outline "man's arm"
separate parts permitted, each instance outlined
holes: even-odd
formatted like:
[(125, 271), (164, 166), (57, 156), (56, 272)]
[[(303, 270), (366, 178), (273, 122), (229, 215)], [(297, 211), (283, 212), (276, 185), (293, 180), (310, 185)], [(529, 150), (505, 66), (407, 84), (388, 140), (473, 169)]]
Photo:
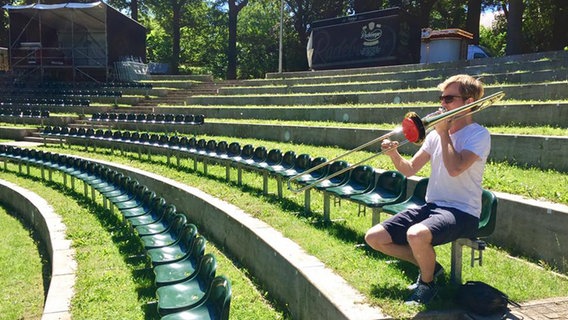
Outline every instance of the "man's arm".
[(401, 156), (397, 149), (399, 143), (396, 141), (385, 140), (381, 145), (382, 149), (385, 150), (385, 154), (390, 157), (397, 170), (407, 177), (411, 176), (417, 173), (430, 159), (430, 155), (426, 152), (421, 149), (409, 160), (406, 159)]
[(440, 133), (439, 131), (441, 145), (442, 149), (442, 153), (444, 164), (450, 176), (454, 177), (459, 175), (470, 167), (472, 164), (480, 159), (478, 155), (468, 150), (462, 150), (461, 152), (457, 152), (454, 147), (449, 135), (448, 131), (443, 131)]

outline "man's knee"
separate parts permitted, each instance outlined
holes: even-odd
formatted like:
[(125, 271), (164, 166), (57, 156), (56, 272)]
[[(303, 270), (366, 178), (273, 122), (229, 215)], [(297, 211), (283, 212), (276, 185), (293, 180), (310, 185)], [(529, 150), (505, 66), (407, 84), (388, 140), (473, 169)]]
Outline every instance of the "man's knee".
[(365, 242), (372, 248), (379, 251), (382, 245), (388, 242), (393, 242), (390, 240), (390, 236), (386, 230), (380, 225), (376, 225), (367, 231), (365, 235)]
[(424, 225), (420, 224), (416, 224), (411, 227), (407, 232), (407, 238), (408, 242), (411, 246), (414, 244), (422, 244), (426, 243), (430, 244), (432, 240), (432, 235), (430, 230)]

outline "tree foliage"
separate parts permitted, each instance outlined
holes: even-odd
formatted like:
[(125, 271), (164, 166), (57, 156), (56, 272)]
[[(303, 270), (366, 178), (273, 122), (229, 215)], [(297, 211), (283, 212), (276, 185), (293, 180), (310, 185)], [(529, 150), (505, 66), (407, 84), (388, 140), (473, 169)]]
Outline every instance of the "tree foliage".
[[(234, 77), (243, 79), (263, 77), (266, 72), (276, 72), (278, 67), (280, 12), (280, 2), (284, 2), (285, 12), (283, 18), (283, 63), (284, 71), (307, 70), (306, 45), (310, 30), (310, 24), (318, 20), (338, 17), (397, 6), (413, 15), (422, 27), (430, 27), (434, 29), (460, 28), (479, 35), (479, 43), (497, 55), (523, 53), (564, 49), (568, 44), (568, 1), (564, 0), (343, 0), (108, 0), (109, 4), (130, 15), (134, 15), (140, 23), (147, 27), (147, 56), (149, 61), (170, 63), (174, 72), (178, 71), (182, 73), (208, 72), (219, 78)], [(479, 27), (479, 14), (485, 10), (500, 11), (491, 27)], [(8, 13), (3, 9), (0, 22), (5, 27), (0, 30), (0, 46), (8, 46)], [(238, 5), (236, 24), (231, 37), (230, 5)], [(0, 4), (36, 2), (31, 0), (0, 0)], [(59, 0), (45, 0), (51, 3)]]

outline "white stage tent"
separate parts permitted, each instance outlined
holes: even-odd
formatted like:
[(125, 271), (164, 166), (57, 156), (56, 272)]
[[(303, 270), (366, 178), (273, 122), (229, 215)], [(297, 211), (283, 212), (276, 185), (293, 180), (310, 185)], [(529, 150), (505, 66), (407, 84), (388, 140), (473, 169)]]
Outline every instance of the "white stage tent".
[(145, 62), (145, 48), (146, 28), (103, 2), (88, 3), (34, 4), (17, 6), (8, 4), (2, 7), (9, 11), (10, 23), (10, 40), (9, 49), (11, 70), (19, 77), (43, 80), (82, 81), (87, 80), (107, 81), (111, 75), (113, 63), (130, 56)]

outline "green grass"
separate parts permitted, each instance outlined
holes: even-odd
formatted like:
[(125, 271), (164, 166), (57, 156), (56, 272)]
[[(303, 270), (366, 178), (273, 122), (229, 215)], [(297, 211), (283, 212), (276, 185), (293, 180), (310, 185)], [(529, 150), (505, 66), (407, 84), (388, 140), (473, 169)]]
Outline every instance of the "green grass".
[[(128, 228), (122, 225), (117, 215), (112, 215), (100, 205), (86, 199), (82, 196), (82, 183), (76, 183), (76, 191), (65, 190), (59, 184), (43, 183), (36, 179), (23, 177), (10, 172), (0, 172), (0, 178), (8, 180), (42, 195), (62, 218), (67, 227), (67, 237), (72, 241), (78, 263), (77, 278), (71, 312), (74, 319), (157, 319), (152, 270), (148, 269), (139, 241), (133, 236)], [(235, 265), (212, 243), (207, 242), (206, 252), (211, 252), (216, 256), (218, 264), (218, 274), (226, 274), (231, 281), (234, 295), (231, 319), (284, 319), (282, 313), (275, 310), (266, 300), (263, 293), (250, 280), (245, 270)], [(31, 169), (32, 176), (39, 177), (40, 173), (38, 169)], [(62, 176), (55, 174), (53, 180), (62, 183)], [(11, 164), (7, 167), (13, 172), (18, 170), (16, 165)], [(30, 293), (42, 301), (43, 293)], [(3, 272), (0, 281), (6, 278)], [(9, 248), (13, 254), (14, 245)], [(9, 317), (8, 319), (16, 319), (19, 317)]]
[[(239, 119), (222, 119), (217, 118), (213, 119), (207, 119), (207, 123), (238, 123), (242, 124), (244, 122), (252, 124), (273, 125), (294, 126), (317, 127), (359, 128), (369, 129), (392, 130), (400, 126), (400, 124), (390, 123), (371, 124), (355, 123), (348, 123), (329, 121), (291, 121), (277, 120)], [(492, 133), (497, 134), (537, 135), (552, 136), (568, 136), (568, 128), (564, 128), (549, 126), (487, 126), (488, 130)]]
[[(330, 225), (321, 223), (322, 198), (319, 193), (312, 193), (312, 215), (303, 214), (303, 195), (287, 193), (284, 199), (278, 199), (275, 195), (263, 196), (262, 191), (262, 178), (257, 174), (245, 173), (245, 185), (241, 187), (224, 181), (225, 169), (219, 166), (209, 166), (208, 176), (192, 171), (193, 165), (185, 159), (180, 168), (165, 165), (165, 157), (153, 155), (152, 160), (138, 160), (136, 155), (122, 156), (100, 148), (97, 153), (85, 153), (79, 148), (64, 149), (49, 147), (51, 151), (79, 154), (136, 167), (188, 184), (231, 203), (269, 224), (297, 243), (309, 253), (317, 257), (365, 295), (370, 303), (380, 306), (388, 314), (395, 317), (410, 317), (418, 311), (426, 309), (440, 310), (454, 307), (452, 296), (456, 288), (449, 284), (442, 287), (439, 299), (430, 306), (415, 308), (405, 306), (401, 303), (408, 294), (405, 288), (417, 275), (417, 269), (405, 263), (396, 262), (389, 257), (355, 246), (363, 241), (363, 235), (370, 226), (370, 214), (357, 216), (357, 206), (344, 200), (340, 207), (332, 207), (331, 219), (340, 219)], [(511, 258), (508, 252), (494, 247), (489, 247), (484, 254), (484, 267), (470, 268), (464, 260), (463, 280), (479, 280), (487, 282), (506, 292), (514, 300), (523, 301), (568, 295), (568, 281), (542, 268), (547, 266)], [(502, 164), (490, 164), (486, 178), (491, 190), (500, 190), (503, 186), (500, 182), (522, 192), (527, 192), (519, 181), (541, 184), (529, 192), (533, 195), (553, 190), (565, 203), (568, 180), (563, 173), (558, 181), (556, 173), (536, 170), (526, 170)], [(333, 148), (318, 148), (310, 146), (293, 146), (297, 153), (306, 152), (316, 155), (338, 154), (340, 150)], [(450, 245), (437, 247), (439, 261), (449, 270), (450, 258)], [(385, 168), (386, 159), (378, 159), (372, 163), (376, 167)], [(266, 141), (256, 141), (256, 145), (262, 144), (269, 148), (275, 146)], [(270, 181), (269, 188), (273, 193), (276, 187), (274, 181)], [(285, 150), (292, 145), (278, 143), (279, 147)], [(241, 307), (233, 305), (232, 312), (240, 312)], [(522, 274), (522, 280), (511, 283), (510, 278), (519, 278)], [(249, 139), (241, 139), (241, 143), (255, 142)], [(555, 182), (549, 185), (541, 183), (551, 180)], [(426, 175), (428, 170), (419, 173)]]
[(39, 250), (32, 231), (13, 215), (10, 210), (0, 206), (0, 235), (3, 240), (0, 244), (0, 286), (3, 290), (0, 290), (0, 319), (38, 319), (42, 316), (44, 301), (44, 287), (43, 270), (45, 262), (43, 256), (44, 250)]

